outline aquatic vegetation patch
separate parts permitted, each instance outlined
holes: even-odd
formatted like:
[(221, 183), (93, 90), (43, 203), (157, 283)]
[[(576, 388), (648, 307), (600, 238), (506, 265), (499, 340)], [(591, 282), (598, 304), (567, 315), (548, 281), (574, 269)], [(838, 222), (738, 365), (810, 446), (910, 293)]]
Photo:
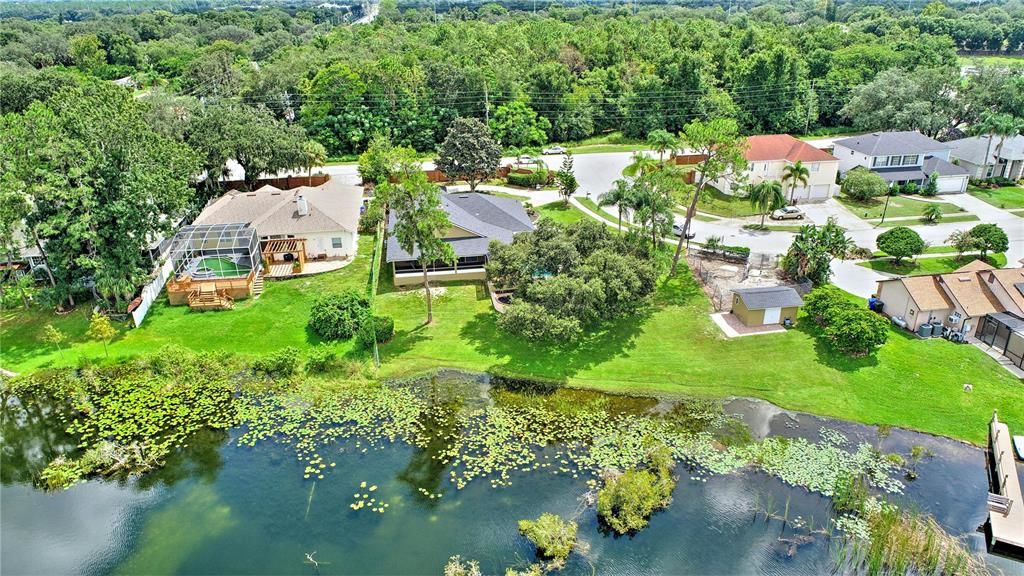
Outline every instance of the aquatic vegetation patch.
[(834, 506), (842, 515), (833, 520), (835, 528), (844, 533), (837, 554), (845, 572), (873, 575), (886, 574), (952, 574), (978, 576), (989, 574), (983, 559), (972, 554), (962, 541), (946, 532), (933, 517), (902, 509), (868, 493), (862, 477), (848, 476), (838, 479)]
[(576, 522), (565, 520), (555, 514), (545, 513), (535, 520), (520, 520), (518, 524), (519, 532), (533, 543), (537, 549), (538, 556), (548, 560), (547, 570), (555, 570), (561, 568), (572, 551), (576, 544), (578, 526)]
[(645, 467), (627, 470), (621, 473), (611, 472), (606, 474), (604, 487), (597, 494), (597, 512), (601, 522), (619, 534), (624, 534), (641, 530), (647, 526), (650, 516), (658, 510), (666, 507), (671, 503), (675, 482), (672, 471), (675, 465), (671, 452), (666, 446), (653, 444), (647, 440), (648, 451)]
[[(236, 424), (233, 400), (236, 387), (231, 361), (219, 355), (208, 355), (169, 350), (149, 360), (130, 361), (110, 366), (38, 372), (12, 379), (11, 389), (22, 409), (38, 403), (58, 407), (53, 412), (77, 443), (77, 451), (57, 456), (41, 473), (38, 480), (47, 489), (65, 488), (88, 476), (143, 472), (159, 467), (172, 451), (187, 445), (188, 438), (201, 429), (228, 429)], [(167, 356), (176, 357), (178, 363), (169, 362)]]

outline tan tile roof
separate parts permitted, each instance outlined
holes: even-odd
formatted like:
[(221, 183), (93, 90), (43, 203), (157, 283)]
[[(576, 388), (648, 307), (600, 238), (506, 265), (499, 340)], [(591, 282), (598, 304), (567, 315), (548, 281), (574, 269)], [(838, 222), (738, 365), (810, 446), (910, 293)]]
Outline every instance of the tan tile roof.
[(915, 302), (921, 310), (938, 310), (951, 309), (955, 306), (941, 286), (937, 276), (927, 275), (925, 276), (912, 276), (899, 279), (903, 284)]
[(974, 271), (991, 270), (995, 268), (986, 262), (980, 259), (976, 259), (963, 266), (955, 270), (954, 273), (961, 272), (970, 271)]
[(939, 276), (944, 285), (963, 310), (971, 317), (981, 316), (988, 313), (1005, 311), (1005, 307), (999, 302), (982, 278), (980, 272), (966, 270), (964, 271), (945, 274)]
[(1024, 311), (1024, 284), (1024, 268), (1014, 268), (1012, 269), (994, 269), (982, 275), (987, 278), (991, 274), (994, 278), (1009, 295), (1010, 299), (1023, 311)]
[[(254, 192), (237, 192), (226, 194), (204, 209), (196, 219), (194, 224), (249, 223), (256, 227), (259, 236), (282, 235), (295, 235), (312, 233), (345, 231), (357, 232), (363, 191), (359, 187), (346, 185), (332, 179), (319, 187), (302, 187), (284, 192), (271, 186), (265, 186)], [(298, 215), (297, 200), (300, 195), (306, 198), (309, 208), (309, 214), (302, 216)]]

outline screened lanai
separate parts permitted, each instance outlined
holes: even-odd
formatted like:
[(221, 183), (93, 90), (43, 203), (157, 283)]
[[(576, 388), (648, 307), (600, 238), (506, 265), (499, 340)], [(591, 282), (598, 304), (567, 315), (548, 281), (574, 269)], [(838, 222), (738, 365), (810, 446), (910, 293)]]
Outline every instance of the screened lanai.
[(262, 267), (259, 242), (255, 228), (239, 223), (184, 226), (173, 238), (169, 254), (173, 267), (173, 276), (166, 286), (170, 304), (187, 304), (194, 309), (231, 309), (235, 300), (249, 297), (259, 293), (261, 285), (260, 275)]
[(188, 277), (194, 280), (221, 278), (242, 277), (249, 275), (254, 269), (258, 271), (261, 262), (259, 242), (254, 229), (246, 224), (236, 223), (185, 226), (174, 236), (169, 254), (172, 259), (176, 278)]

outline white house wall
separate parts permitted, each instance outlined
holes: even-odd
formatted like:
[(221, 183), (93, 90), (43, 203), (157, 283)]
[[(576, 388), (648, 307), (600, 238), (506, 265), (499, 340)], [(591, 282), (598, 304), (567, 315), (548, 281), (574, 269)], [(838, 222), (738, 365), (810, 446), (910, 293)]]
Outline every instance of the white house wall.
[[(327, 258), (341, 258), (351, 256), (356, 253), (356, 234), (346, 231), (337, 231), (328, 233), (306, 234), (300, 237), (305, 238), (306, 253), (307, 259), (312, 259), (325, 254)], [(341, 239), (341, 247), (336, 249), (333, 245), (333, 239)]]
[[(797, 186), (794, 196), (795, 200), (807, 202), (823, 201), (834, 195), (838, 188), (835, 184), (839, 163), (835, 161), (804, 163), (810, 171), (807, 186)], [(744, 172), (742, 181), (752, 185), (767, 180), (783, 181), (784, 169), (790, 162), (783, 160), (773, 161), (748, 161), (748, 169)], [(711, 183), (725, 194), (735, 194), (739, 188), (735, 181), (730, 182), (725, 179), (719, 179)], [(790, 194), (790, 186), (788, 182), (783, 182), (783, 190), (788, 200)], [(813, 169), (816, 164), (818, 169)]]

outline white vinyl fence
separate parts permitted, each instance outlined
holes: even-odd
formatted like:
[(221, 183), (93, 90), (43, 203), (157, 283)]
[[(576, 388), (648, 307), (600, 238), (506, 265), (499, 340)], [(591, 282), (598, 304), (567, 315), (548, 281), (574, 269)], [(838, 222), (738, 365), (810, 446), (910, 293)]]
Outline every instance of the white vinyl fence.
[(171, 260), (167, 259), (157, 272), (156, 278), (144, 287), (141, 294), (142, 302), (136, 309), (131, 312), (135, 327), (140, 326), (148, 311), (162, 290), (173, 269), (173, 264)]

